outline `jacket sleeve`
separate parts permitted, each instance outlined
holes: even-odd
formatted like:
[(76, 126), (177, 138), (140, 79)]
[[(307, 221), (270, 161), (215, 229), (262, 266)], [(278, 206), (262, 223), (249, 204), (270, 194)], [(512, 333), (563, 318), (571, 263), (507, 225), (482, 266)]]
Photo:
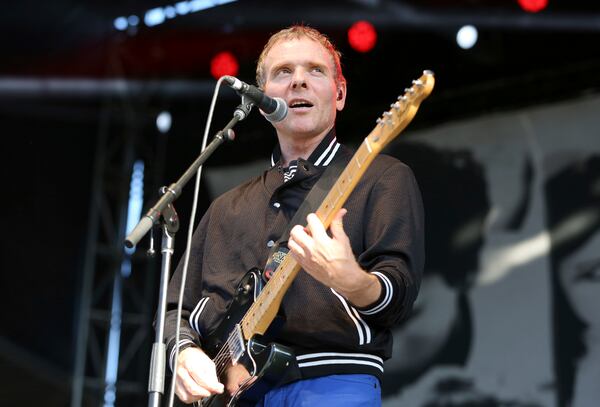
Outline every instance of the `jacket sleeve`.
[[(179, 351), (191, 346), (200, 346), (202, 337), (199, 332), (192, 328), (189, 322), (190, 316), (200, 301), (202, 293), (202, 263), (206, 231), (210, 218), (210, 207), (193, 234), (188, 267), (182, 304), (182, 310), (180, 326)], [(169, 283), (168, 287), (165, 323), (165, 341), (167, 348), (167, 361), (172, 371), (174, 366), (176, 343), (177, 310), (185, 257), (184, 253)]]
[(380, 281), (382, 289), (379, 299), (369, 306), (357, 309), (366, 322), (384, 327), (390, 327), (405, 318), (411, 310), (419, 289), (424, 265), (424, 215), (421, 194), (411, 169), (397, 160), (379, 175), (370, 193), (364, 214), (365, 242), (365, 249), (358, 257), (358, 262), (363, 268), (377, 277)]

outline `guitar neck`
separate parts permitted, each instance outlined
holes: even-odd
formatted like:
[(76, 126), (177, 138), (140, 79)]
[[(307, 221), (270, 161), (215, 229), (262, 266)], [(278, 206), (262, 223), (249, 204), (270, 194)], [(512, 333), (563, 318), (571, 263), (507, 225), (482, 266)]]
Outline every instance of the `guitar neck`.
[[(384, 113), (382, 118), (378, 119), (378, 124), (364, 140), (315, 213), (322, 222), (325, 228), (329, 227), (335, 215), (342, 207), (367, 169), (379, 152), (407, 126), (415, 115), (422, 100), (430, 94), (434, 83), (433, 74), (426, 70), (419, 80), (413, 82), (413, 86), (406, 90), (405, 95), (398, 98), (398, 102), (394, 103), (390, 111)], [(256, 334), (264, 334), (275, 317), (284, 295), (301, 267), (291, 256), (286, 256), (240, 322), (243, 336), (247, 341)]]

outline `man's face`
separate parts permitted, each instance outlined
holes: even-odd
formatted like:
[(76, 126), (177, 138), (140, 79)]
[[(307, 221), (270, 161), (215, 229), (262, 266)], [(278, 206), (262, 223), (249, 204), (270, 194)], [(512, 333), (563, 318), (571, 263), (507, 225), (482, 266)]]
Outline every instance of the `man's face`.
[(279, 97), (285, 100), (289, 108), (287, 117), (282, 121), (273, 124), (277, 131), (279, 137), (294, 139), (308, 139), (322, 135), (332, 128), (335, 120), (337, 110), (342, 110), (344, 106), (346, 93), (345, 83), (336, 86), (335, 79), (335, 69), (332, 57), (322, 45), (308, 38), (283, 40), (275, 44), (268, 53), (264, 61), (265, 75), (264, 93), (272, 97)]

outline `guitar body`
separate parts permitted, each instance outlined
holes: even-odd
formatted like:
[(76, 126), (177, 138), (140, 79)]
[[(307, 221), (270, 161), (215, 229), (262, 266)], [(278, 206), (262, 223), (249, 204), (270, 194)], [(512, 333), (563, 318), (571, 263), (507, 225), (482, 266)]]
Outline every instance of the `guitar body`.
[[(249, 340), (244, 342), (243, 357), (236, 363), (244, 363), (251, 376), (232, 397), (225, 395), (212, 396), (198, 404), (203, 407), (211, 407), (254, 406), (269, 390), (277, 385), (283, 377), (288, 366), (295, 362), (295, 356), (292, 350), (282, 345), (270, 343), (261, 335), (256, 334)], [(225, 344), (230, 333), (236, 329), (236, 325), (240, 322), (264, 286), (261, 271), (257, 269), (251, 269), (243, 278), (238, 286), (236, 294), (223, 320), (206, 343), (204, 348), (209, 356), (213, 358), (218, 371), (225, 372), (231, 363), (231, 359), (215, 357)]]

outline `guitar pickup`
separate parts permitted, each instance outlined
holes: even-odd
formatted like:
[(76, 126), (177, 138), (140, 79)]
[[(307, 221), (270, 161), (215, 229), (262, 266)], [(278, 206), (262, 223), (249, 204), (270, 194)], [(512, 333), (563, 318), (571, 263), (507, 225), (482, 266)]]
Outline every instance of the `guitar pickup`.
[(234, 329), (230, 335), (228, 341), (228, 346), (232, 365), (236, 365), (240, 358), (244, 355), (246, 348), (244, 339), (242, 333), (241, 326), (238, 324), (236, 324)]

